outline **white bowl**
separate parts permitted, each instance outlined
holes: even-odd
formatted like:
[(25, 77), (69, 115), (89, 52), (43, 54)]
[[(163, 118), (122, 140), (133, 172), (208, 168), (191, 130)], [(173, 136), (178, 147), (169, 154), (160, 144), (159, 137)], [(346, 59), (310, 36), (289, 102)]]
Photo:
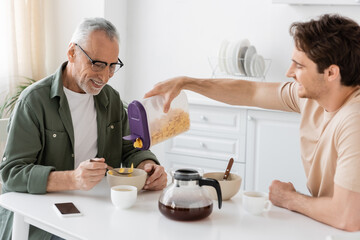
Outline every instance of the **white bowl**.
[[(108, 173), (107, 176), (107, 181), (110, 186), (111, 187), (119, 185), (129, 185), (137, 187), (138, 191), (139, 191), (144, 187), (146, 179), (147, 179), (147, 174), (144, 170), (136, 168), (135, 167), (133, 173), (132, 173), (128, 175), (124, 174), (118, 175), (116, 174), (112, 175)], [(118, 168), (113, 169), (117, 171), (120, 169)]]
[[(239, 190), (241, 185), (242, 179), (239, 175), (231, 173), (229, 175), (227, 180), (223, 180), (224, 172), (208, 172), (210, 173), (206, 173), (202, 176), (205, 178), (211, 178), (216, 180), (219, 182), (221, 191), (222, 193), (222, 200), (225, 201), (231, 199)], [(218, 200), (217, 197), (216, 191), (213, 187), (203, 186), (208, 189), (210, 196), (213, 200)]]

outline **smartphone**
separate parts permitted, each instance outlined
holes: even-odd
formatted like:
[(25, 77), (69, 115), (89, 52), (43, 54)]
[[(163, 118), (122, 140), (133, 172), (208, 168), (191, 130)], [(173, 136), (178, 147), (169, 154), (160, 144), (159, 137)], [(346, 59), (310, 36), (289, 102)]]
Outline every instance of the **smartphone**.
[(58, 214), (63, 217), (81, 216), (82, 214), (75, 205), (71, 202), (67, 202), (63, 203), (55, 203), (54, 206), (55, 209)]

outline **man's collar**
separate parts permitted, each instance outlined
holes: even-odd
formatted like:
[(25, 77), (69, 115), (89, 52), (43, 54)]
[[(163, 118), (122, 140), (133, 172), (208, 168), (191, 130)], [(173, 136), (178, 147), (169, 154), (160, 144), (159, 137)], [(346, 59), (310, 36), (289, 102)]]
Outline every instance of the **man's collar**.
[(64, 95), (63, 87), (62, 74), (64, 69), (65, 69), (68, 62), (66, 61), (61, 65), (53, 75), (53, 84), (51, 85), (50, 98), (53, 98), (58, 96), (61, 97)]
[[(62, 78), (64, 69), (66, 68), (68, 62), (66, 61), (61, 65), (53, 75), (53, 83), (51, 87), (50, 98), (58, 97), (62, 98), (64, 96), (63, 85), (63, 80)], [(107, 86), (105, 85), (98, 95), (94, 96), (95, 101), (102, 105), (105, 108), (107, 108), (109, 101), (108, 97), (105, 93), (104, 90)]]

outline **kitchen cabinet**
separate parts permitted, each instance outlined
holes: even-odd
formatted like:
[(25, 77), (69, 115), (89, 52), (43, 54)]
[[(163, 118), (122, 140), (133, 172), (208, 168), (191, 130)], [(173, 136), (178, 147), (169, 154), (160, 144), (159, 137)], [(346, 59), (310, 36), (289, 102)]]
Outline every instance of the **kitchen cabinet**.
[(286, 4), (303, 5), (356, 5), (360, 6), (360, 0), (272, 0), (272, 3), (282, 3)]
[(235, 108), (223, 108), (219, 106), (210, 106), (191, 103), (189, 110), (191, 125), (189, 131), (173, 138), (167, 142), (165, 149), (165, 155), (167, 160), (168, 168), (175, 168), (186, 167), (199, 168), (204, 170), (204, 172), (225, 171), (229, 159), (234, 157), (234, 164), (231, 172), (239, 175), (243, 177), (245, 173), (245, 130), (246, 124), (245, 111), (240, 111)]
[(253, 108), (240, 107), (217, 103), (210, 100), (206, 101), (193, 99), (189, 101), (189, 109), (191, 125), (190, 130), (167, 141), (165, 148), (165, 157), (169, 168), (189, 167), (202, 169), (206, 172), (213, 171), (225, 171), (229, 159), (234, 157), (234, 164), (231, 172), (238, 174), (243, 178), (241, 189), (267, 191), (272, 179), (278, 179), (284, 181), (290, 181), (302, 192), (306, 193), (306, 180), (300, 157), (299, 135), (298, 131), (300, 118), (299, 114)]
[(247, 116), (246, 149), (246, 184), (245, 188), (250, 189), (254, 189), (267, 192), (272, 180), (276, 179), (287, 182), (292, 182), (297, 190), (303, 193), (308, 193), (306, 186), (306, 178), (300, 156), (300, 138), (299, 133), (300, 115), (296, 113), (283, 112), (279, 111), (257, 110), (247, 109)]

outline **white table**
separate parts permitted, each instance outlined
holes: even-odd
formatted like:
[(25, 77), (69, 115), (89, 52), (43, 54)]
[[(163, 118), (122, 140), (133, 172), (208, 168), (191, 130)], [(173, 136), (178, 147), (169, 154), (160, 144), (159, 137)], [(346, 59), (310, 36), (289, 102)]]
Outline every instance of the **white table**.
[[(117, 210), (112, 204), (110, 198), (110, 189), (105, 179), (91, 191), (73, 191), (36, 195), (21, 193), (7, 193), (0, 196), (0, 205), (15, 213), (13, 239), (27, 239), (29, 224), (33, 225), (66, 239), (125, 239), (168, 240), (199, 239), (216, 240), (243, 239), (249, 240), (254, 239), (314, 240), (329, 239), (328, 235), (355, 236), (318, 222), (299, 214), (273, 206), (269, 212), (259, 216), (251, 216), (242, 209), (240, 193), (231, 200), (223, 202), (222, 210), (217, 209), (217, 202), (214, 202), (214, 210), (208, 218), (199, 221), (189, 222), (181, 222), (168, 219), (158, 211), (158, 201), (161, 191), (153, 192), (140, 192), (136, 203), (132, 208), (125, 210)], [(52, 205), (57, 202), (69, 202), (74, 202), (84, 216), (65, 218), (58, 216), (54, 210)]]

